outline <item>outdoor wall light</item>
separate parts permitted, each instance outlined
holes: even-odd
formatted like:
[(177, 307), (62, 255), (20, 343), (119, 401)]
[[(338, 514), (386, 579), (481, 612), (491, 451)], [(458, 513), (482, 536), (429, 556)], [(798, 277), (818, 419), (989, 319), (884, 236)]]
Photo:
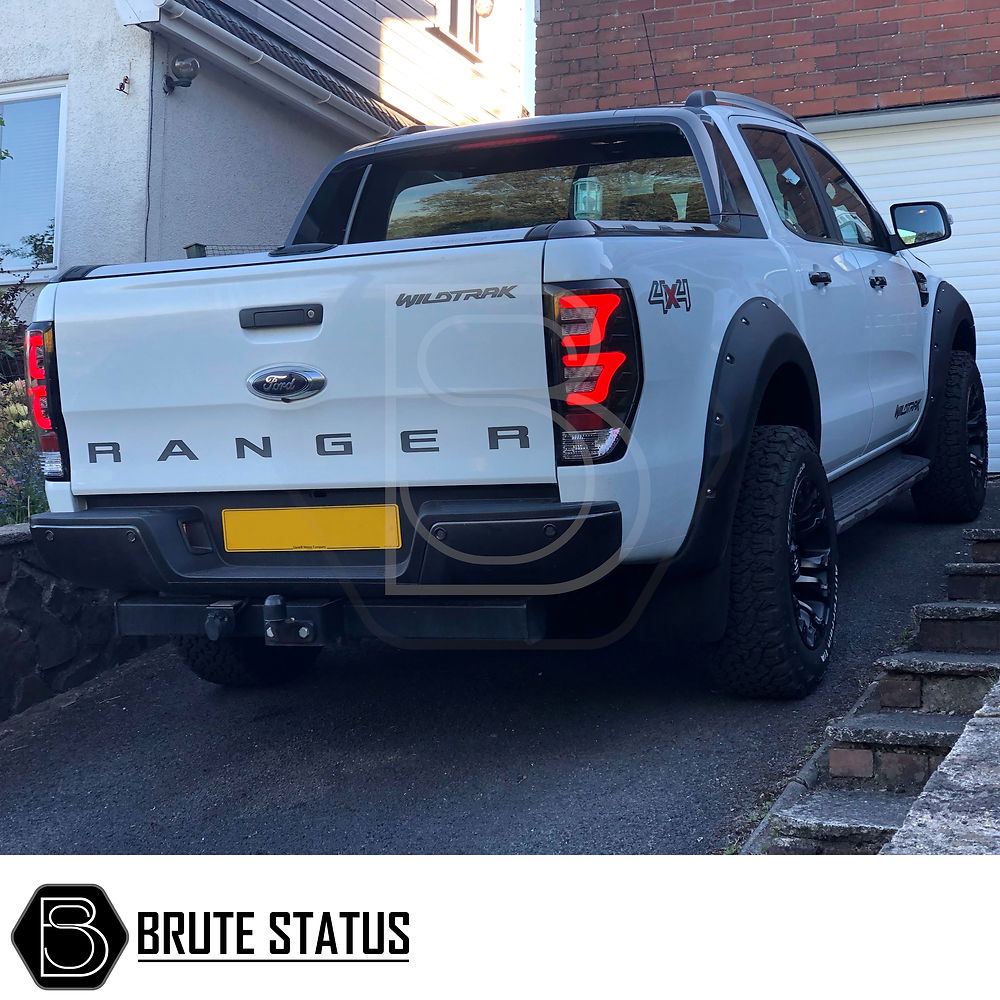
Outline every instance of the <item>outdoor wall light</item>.
[(186, 55), (179, 55), (174, 57), (170, 65), (170, 72), (165, 76), (163, 87), (165, 93), (169, 95), (178, 87), (189, 88), (200, 71), (200, 62), (194, 56)]

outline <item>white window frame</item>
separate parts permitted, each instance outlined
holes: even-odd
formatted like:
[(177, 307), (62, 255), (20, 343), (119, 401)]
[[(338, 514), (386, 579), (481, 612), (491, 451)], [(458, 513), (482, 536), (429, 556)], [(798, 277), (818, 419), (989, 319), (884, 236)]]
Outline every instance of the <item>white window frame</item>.
[(10, 84), (0, 85), (0, 104), (53, 97), (60, 97), (60, 109), (57, 151), (57, 170), (54, 217), (53, 263), (36, 266), (13, 266), (9, 257), (4, 266), (9, 273), (15, 275), (30, 273), (48, 274), (59, 271), (62, 236), (62, 224), (65, 174), (67, 118), (67, 80), (50, 80), (27, 84)]
[[(475, 11), (474, 4), (471, 12), (474, 41), (465, 39), (451, 32), (451, 12), (456, 0), (437, 0), (436, 7), (436, 21), (427, 29), (433, 34), (452, 48), (459, 52), (471, 61), (477, 63), (482, 61), (478, 48), (480, 28), (482, 20)], [(457, 0), (458, 4), (469, 3), (473, 0)]]

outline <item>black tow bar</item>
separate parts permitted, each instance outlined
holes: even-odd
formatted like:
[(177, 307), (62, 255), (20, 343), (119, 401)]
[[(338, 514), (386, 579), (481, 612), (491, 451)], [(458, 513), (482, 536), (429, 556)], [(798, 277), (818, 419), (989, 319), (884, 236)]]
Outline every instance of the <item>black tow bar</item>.
[(280, 595), (270, 595), (264, 600), (263, 611), (265, 646), (291, 646), (312, 644), (316, 637), (316, 627), (313, 621), (289, 617), (284, 597)]

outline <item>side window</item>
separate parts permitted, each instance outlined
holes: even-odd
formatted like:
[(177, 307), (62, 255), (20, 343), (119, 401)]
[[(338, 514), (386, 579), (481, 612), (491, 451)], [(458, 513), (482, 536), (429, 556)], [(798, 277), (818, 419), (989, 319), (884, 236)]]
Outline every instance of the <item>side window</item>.
[(829, 234), (821, 212), (788, 139), (783, 133), (769, 129), (742, 127), (741, 131), (767, 186), (779, 215), (788, 228), (799, 235), (809, 238), (828, 238)]
[(727, 141), (722, 135), (714, 122), (705, 122), (715, 151), (723, 188), (724, 212), (735, 212), (742, 215), (757, 216), (758, 212), (751, 196), (745, 180)]
[(857, 189), (845, 175), (842, 169), (822, 151), (810, 143), (803, 141), (803, 145), (820, 179), (820, 185), (829, 199), (838, 225), (840, 237), (845, 243), (880, 246), (879, 230), (867, 205)]
[(59, 203), (59, 181), (63, 171), (61, 140), (62, 93), (49, 91), (36, 93), (28, 91), (21, 94), (0, 94), (0, 150), (9, 150), (9, 158), (0, 157), (0, 256), (9, 268), (51, 267), (57, 264), (61, 207)]

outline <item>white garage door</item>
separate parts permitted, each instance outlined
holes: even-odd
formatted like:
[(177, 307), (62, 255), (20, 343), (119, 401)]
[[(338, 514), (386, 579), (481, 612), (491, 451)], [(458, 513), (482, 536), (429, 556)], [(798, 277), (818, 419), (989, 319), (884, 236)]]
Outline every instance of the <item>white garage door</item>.
[(809, 125), (853, 174), (888, 221), (891, 202), (931, 200), (941, 201), (953, 217), (954, 235), (950, 240), (919, 249), (916, 254), (963, 293), (971, 304), (976, 323), (979, 365), (984, 381), (990, 421), (990, 471), (1000, 471), (1000, 112), (987, 116), (828, 131), (838, 123), (816, 120)]

